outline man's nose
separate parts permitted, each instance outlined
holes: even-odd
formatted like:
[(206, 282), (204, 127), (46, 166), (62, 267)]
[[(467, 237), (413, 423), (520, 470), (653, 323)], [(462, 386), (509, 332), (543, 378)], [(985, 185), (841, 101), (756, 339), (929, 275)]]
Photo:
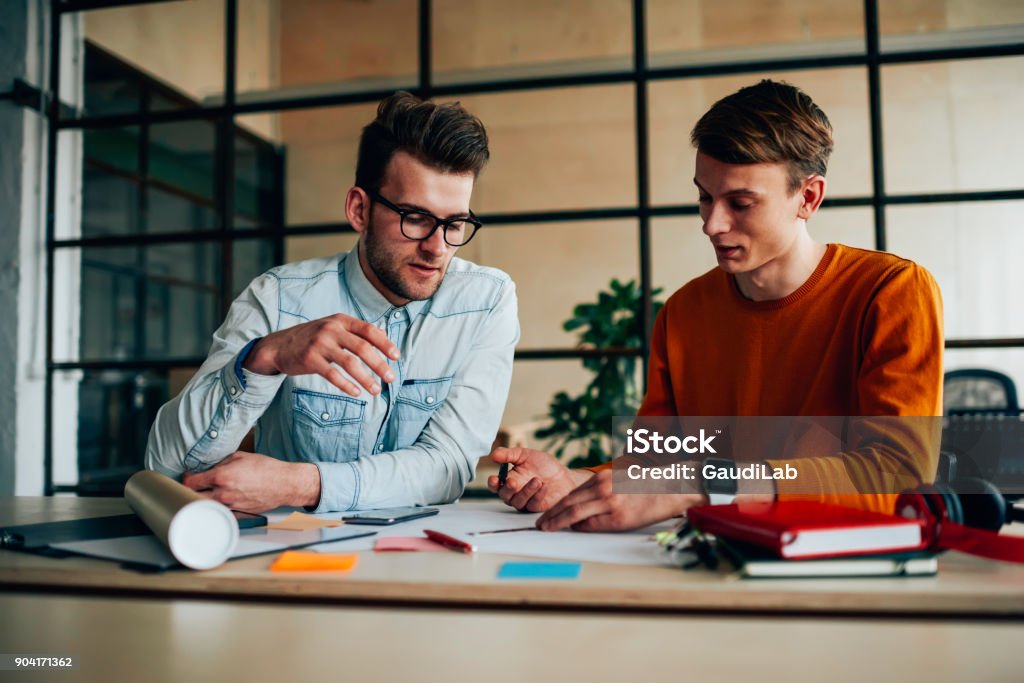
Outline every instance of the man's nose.
[(725, 233), (730, 230), (730, 224), (727, 213), (723, 208), (713, 203), (704, 219), (703, 231), (707, 236), (711, 237), (715, 235)]
[(453, 248), (444, 241), (444, 226), (439, 226), (429, 238), (419, 241), (419, 248), (432, 257), (437, 258), (445, 255), (447, 251)]

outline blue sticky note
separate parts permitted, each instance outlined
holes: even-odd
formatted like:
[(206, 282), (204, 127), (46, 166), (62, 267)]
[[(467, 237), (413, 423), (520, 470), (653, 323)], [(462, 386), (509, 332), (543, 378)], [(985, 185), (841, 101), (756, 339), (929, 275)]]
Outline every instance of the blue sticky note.
[(506, 562), (501, 567), (497, 575), (499, 579), (578, 579), (581, 569), (581, 563), (549, 562)]

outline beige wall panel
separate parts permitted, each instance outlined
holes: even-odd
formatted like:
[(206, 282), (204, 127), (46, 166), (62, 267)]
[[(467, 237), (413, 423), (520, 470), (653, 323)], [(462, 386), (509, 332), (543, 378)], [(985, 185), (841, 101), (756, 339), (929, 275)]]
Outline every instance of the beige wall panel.
[(354, 106), (287, 111), (280, 114), (282, 135), (286, 148), (286, 222), (292, 224), (331, 222), (345, 222), (344, 195), (354, 182), (359, 138), (362, 127), (374, 120), (376, 104)]
[(414, 75), (418, 72), (417, 0), (287, 0), (281, 3), (280, 15), (281, 57), (280, 86), (293, 86), (336, 83), (350, 79), (402, 75)]
[(548, 423), (546, 416), (551, 398), (560, 391), (565, 391), (572, 395), (578, 395), (594, 376), (577, 361), (548, 360), (544, 361), (519, 361), (515, 363), (509, 396), (502, 422), (502, 427), (511, 431), (514, 439), (523, 441), (528, 447), (542, 447), (545, 443), (534, 438), (531, 433), (537, 428)]
[(596, 301), (598, 292), (607, 288), (612, 277), (623, 281), (639, 278), (637, 225), (632, 221), (602, 221), (528, 226), (510, 226), (491, 229), (480, 235), (480, 262), (507, 271), (516, 281), (522, 332), (519, 348), (575, 346), (578, 335), (561, 330), (563, 322), (570, 318), (575, 304)]
[(157, 3), (84, 12), (86, 37), (140, 68), (197, 100), (223, 93), (224, 75), (224, 0), (189, 0), (184, 2)]
[(983, 202), (958, 205), (945, 204), (910, 207), (890, 207), (887, 212), (889, 250), (919, 262), (934, 274), (943, 292), (947, 337), (1024, 337), (1024, 309), (1019, 300), (1019, 293), (1024, 291), (1024, 269), (1020, 269), (1020, 254), (1024, 253), (1024, 205), (1020, 202)]
[(881, 33), (886, 34), (901, 34), (924, 33), (950, 30), (1001, 26), (1024, 23), (1024, 4), (1016, 0), (886, 0), (879, 3), (879, 18)]
[(966, 190), (1008, 189), (1024, 186), (1024, 168), (1016, 160), (1024, 156), (1024, 139), (1020, 127), (1024, 117), (1024, 57), (887, 67), (883, 71), (883, 130), (886, 147), (886, 190), (891, 193), (903, 193)]
[(476, 69), (493, 69), (501, 67), (572, 62), (574, 68), (586, 68), (587, 60), (606, 62), (608, 58), (619, 58), (619, 68), (630, 67), (632, 48), (631, 3), (627, 0), (486, 0), (436, 0), (433, 4), (433, 66), (436, 72), (463, 72)]
[(755, 0), (722, 2), (715, 0), (647, 0), (648, 50), (652, 63), (660, 65), (701, 61), (731, 61), (747, 59), (754, 55), (762, 58), (781, 55), (793, 51), (787, 47), (816, 42), (825, 44), (829, 41), (859, 39), (863, 34), (863, 13), (861, 0)]
[(473, 96), (459, 98), (466, 108), (481, 118), (487, 128), (491, 147), (491, 162), (480, 178), (474, 202), (477, 213), (624, 206), (636, 203), (632, 86), (593, 87)]

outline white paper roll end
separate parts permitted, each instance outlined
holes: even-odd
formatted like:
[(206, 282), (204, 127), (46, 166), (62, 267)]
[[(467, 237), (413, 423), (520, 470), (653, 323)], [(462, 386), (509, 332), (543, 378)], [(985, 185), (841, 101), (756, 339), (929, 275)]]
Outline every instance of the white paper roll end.
[(192, 569), (202, 570), (215, 568), (227, 560), (235, 549), (239, 539), (239, 531), (237, 523), (231, 511), (224, 505), (212, 500), (198, 500), (187, 504), (176, 513), (171, 522), (168, 532), (168, 545), (173, 556), (182, 564)]

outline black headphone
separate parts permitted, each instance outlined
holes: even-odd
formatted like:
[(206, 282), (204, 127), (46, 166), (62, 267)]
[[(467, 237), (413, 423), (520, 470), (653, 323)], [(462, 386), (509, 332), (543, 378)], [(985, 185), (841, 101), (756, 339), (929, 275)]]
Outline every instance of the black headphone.
[(897, 502), (896, 513), (906, 517), (917, 517), (926, 512), (940, 523), (944, 521), (979, 529), (998, 532), (1005, 523), (1024, 522), (1024, 510), (1015, 509), (991, 482), (975, 477), (958, 478), (950, 484), (924, 484), (901, 494)]

